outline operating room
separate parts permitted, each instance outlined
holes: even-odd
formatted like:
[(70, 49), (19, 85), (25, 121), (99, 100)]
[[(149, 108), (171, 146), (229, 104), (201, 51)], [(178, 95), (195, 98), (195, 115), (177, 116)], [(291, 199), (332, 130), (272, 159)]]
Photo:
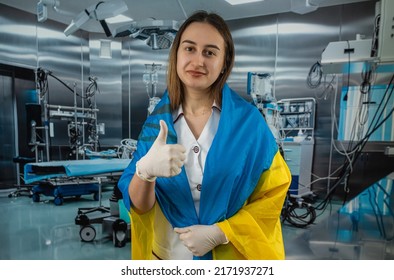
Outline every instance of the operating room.
[(217, 13), (224, 18), (230, 29), (235, 44), (235, 63), (227, 84), (244, 99), (258, 108), (272, 132), (292, 175), (292, 181), (281, 212), (281, 220), (286, 260), (394, 260), (394, 97), (393, 93), (394, 57), (394, 0), (263, 0), (234, 5), (225, 0), (123, 0), (89, 1), (63, 0), (0, 0), (0, 260), (129, 260), (133, 241), (130, 232), (131, 222), (117, 185), (120, 176), (132, 159), (144, 121), (152, 112), (166, 90), (169, 51), (176, 33), (184, 20), (195, 11), (204, 10)]

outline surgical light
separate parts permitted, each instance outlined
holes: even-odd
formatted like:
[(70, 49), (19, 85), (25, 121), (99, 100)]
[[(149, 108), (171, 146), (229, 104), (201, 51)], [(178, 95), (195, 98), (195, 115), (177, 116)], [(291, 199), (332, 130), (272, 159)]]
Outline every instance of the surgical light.
[(166, 49), (170, 47), (175, 37), (175, 35), (179, 28), (178, 22), (173, 20), (164, 20), (149, 19), (145, 20), (132, 22), (129, 24), (118, 27), (112, 32), (112, 37), (124, 37), (128, 36), (134, 38), (145, 41), (147, 45), (151, 47), (154, 50), (162, 49)]
[(156, 33), (152, 33), (150, 37), (146, 42), (148, 46), (150, 46), (153, 50), (166, 49), (170, 48), (171, 45), (175, 37), (175, 34), (170, 32), (166, 32), (166, 33), (160, 35)]

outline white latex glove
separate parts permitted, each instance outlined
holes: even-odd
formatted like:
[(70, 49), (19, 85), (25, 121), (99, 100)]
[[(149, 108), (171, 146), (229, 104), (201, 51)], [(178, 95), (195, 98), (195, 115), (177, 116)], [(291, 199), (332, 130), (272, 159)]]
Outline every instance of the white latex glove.
[(137, 163), (138, 171), (137, 175), (141, 177), (150, 181), (156, 177), (171, 177), (179, 174), (186, 158), (186, 149), (182, 145), (178, 144), (166, 144), (167, 137), (168, 133), (168, 128), (166, 124), (163, 120), (160, 120), (160, 131), (155, 141), (150, 149), (146, 155), (140, 159)]
[(213, 249), (218, 245), (228, 243), (226, 236), (218, 226), (214, 224), (215, 225), (195, 225), (187, 227), (181, 228), (174, 228), (174, 231), (179, 234), (180, 239), (187, 248), (196, 256), (202, 256)]

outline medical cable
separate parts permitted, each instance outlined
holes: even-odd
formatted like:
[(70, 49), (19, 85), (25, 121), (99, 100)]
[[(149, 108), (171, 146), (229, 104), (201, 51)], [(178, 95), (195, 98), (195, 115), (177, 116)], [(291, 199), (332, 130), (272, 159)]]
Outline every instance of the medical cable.
[(320, 62), (318, 61), (312, 65), (307, 76), (307, 80), (306, 81), (308, 86), (313, 89), (319, 87), (321, 84), (322, 77), (323, 75), (322, 66)]
[(287, 222), (293, 226), (299, 228), (304, 228), (311, 224), (315, 221), (317, 216), (315, 209), (311, 204), (306, 202), (302, 200), (298, 200), (294, 198), (291, 198), (288, 193), (284, 206), (282, 210), (281, 215), (282, 222)]
[[(324, 199), (319, 204), (315, 209), (320, 209), (325, 206), (328, 200), (333, 194), (336, 189), (350, 174), (349, 172), (356, 161), (361, 154), (362, 149), (366, 144), (371, 135), (389, 118), (390, 118), (394, 111), (393, 107), (383, 120), (375, 125), (370, 132), (371, 126), (368, 130), (364, 138), (357, 143), (353, 149), (354, 153), (351, 161), (346, 161), (343, 166), (342, 171), (340, 174), (339, 178), (336, 183), (332, 186), (330, 190)], [(393, 75), (386, 89), (384, 96), (386, 96), (387, 92), (391, 88), (390, 96), (392, 94), (393, 90), (392, 84), (394, 77)], [(376, 111), (373, 120), (378, 113), (380, 106), (383, 102), (381, 103)], [(345, 204), (347, 197), (347, 193), (345, 193), (345, 197), (344, 202)], [(388, 101), (386, 100), (385, 106), (387, 106)], [(378, 120), (381, 118), (379, 116)], [(379, 113), (382, 114), (382, 111)]]

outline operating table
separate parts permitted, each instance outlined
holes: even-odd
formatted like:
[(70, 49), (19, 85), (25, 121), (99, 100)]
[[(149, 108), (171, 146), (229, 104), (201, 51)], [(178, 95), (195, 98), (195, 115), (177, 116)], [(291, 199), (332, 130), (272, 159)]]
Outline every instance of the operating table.
[(96, 158), (98, 159), (80, 160), (57, 161), (34, 163), (29, 163), (24, 166), (24, 179), (27, 184), (31, 184), (36, 183), (32, 190), (33, 194), (32, 198), (34, 202), (40, 202), (40, 194), (54, 197), (54, 201), (55, 205), (61, 205), (64, 200), (63, 198), (67, 196), (74, 196), (79, 197), (86, 194), (93, 194), (95, 200), (99, 200), (99, 182), (98, 178), (118, 177), (128, 165), (132, 159), (104, 158)]

